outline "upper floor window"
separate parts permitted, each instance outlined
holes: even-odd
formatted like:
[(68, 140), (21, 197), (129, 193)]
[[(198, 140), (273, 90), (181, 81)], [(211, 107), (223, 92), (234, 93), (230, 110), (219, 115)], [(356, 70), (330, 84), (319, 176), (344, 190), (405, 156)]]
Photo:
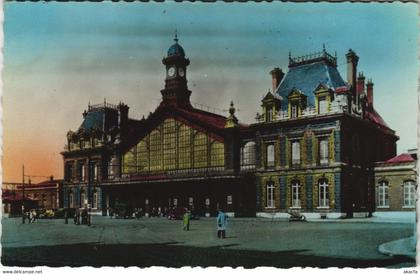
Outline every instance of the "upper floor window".
[(325, 96), (323, 96), (318, 98), (318, 110), (319, 114), (323, 114), (328, 112), (328, 106), (327, 101)]
[(94, 162), (92, 162), (91, 165), (92, 170), (91, 171), (92, 180), (96, 181), (98, 178), (98, 165)]
[(389, 207), (389, 186), (387, 182), (380, 182), (378, 188), (378, 207)]
[(113, 159), (109, 161), (108, 164), (108, 175), (109, 177), (113, 177), (114, 173), (114, 163)]
[(326, 179), (321, 179), (319, 182), (318, 188), (319, 200), (319, 207), (329, 207), (329, 194), (328, 183)]
[(266, 159), (267, 167), (273, 167), (275, 163), (274, 157), (274, 144), (267, 144), (266, 147)]
[(319, 154), (320, 164), (323, 165), (324, 165), (328, 164), (329, 156), (329, 144), (328, 139), (321, 139), (319, 142)]
[(73, 177), (73, 165), (72, 163), (68, 163), (66, 164), (65, 177), (66, 181), (72, 181)]
[(299, 181), (294, 181), (291, 186), (292, 188), (291, 195), (292, 193), (292, 207), (301, 207), (300, 193), (299, 189), (300, 185)]
[(78, 176), (78, 180), (83, 181), (85, 178), (85, 170), (84, 161), (79, 161), (78, 163), (77, 170)]
[(274, 182), (271, 181), (267, 183), (266, 188), (267, 195), (266, 206), (268, 208), (274, 208), (275, 206), (275, 189)]
[(293, 141), (291, 147), (291, 151), (292, 165), (299, 165), (301, 163), (300, 150), (300, 142), (298, 141)]
[(407, 207), (414, 207), (416, 198), (415, 182), (411, 181), (408, 181), (404, 182), (404, 206)]

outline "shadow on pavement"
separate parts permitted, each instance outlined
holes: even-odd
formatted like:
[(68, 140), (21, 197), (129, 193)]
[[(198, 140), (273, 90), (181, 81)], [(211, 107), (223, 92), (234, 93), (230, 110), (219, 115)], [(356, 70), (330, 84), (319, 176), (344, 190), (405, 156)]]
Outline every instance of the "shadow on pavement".
[(309, 250), (291, 250), (274, 252), (264, 251), (228, 249), (229, 245), (208, 248), (179, 246), (177, 242), (154, 244), (133, 244), (103, 245), (95, 243), (67, 245), (8, 248), (2, 248), (2, 264), (6, 266), (23, 266), (27, 267), (44, 265), (53, 267), (66, 266), (137, 266), (141, 267), (158, 266), (176, 267), (189, 266), (216, 266), (220, 267), (224, 266), (252, 268), (260, 266), (270, 266), (282, 268), (299, 267), (354, 267), (358, 268), (377, 267), (389, 267), (402, 263), (412, 263), (415, 267), (415, 261), (405, 257), (394, 257), (371, 260), (344, 258), (339, 258), (302, 254), (301, 253)]

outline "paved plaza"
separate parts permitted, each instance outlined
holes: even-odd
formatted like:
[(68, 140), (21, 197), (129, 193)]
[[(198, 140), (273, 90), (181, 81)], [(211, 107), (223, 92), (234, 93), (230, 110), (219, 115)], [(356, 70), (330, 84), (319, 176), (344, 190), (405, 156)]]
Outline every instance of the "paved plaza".
[(39, 220), (32, 224), (22, 224), (20, 218), (3, 218), (2, 223), (2, 264), (10, 266), (33, 266), (37, 265), (60, 266), (81, 266), (85, 265), (96, 266), (168, 266), (172, 267), (191, 266), (243, 266), (249, 268), (261, 266), (272, 266), (286, 268), (297, 266), (328, 267), (371, 267), (375, 266), (396, 268), (415, 266), (415, 261), (407, 257), (391, 257), (378, 253), (378, 245), (410, 236), (414, 233), (413, 223), (386, 223), (355, 220), (345, 220), (333, 222), (290, 222), (283, 220), (230, 218), (226, 239), (217, 239), (215, 218), (204, 218), (192, 221), (190, 231), (183, 231), (181, 221), (173, 221), (162, 218), (122, 219), (110, 219), (109, 217), (93, 216), (93, 225), (89, 227), (84, 225), (76, 226), (69, 219), (69, 224), (65, 224), (63, 219)]

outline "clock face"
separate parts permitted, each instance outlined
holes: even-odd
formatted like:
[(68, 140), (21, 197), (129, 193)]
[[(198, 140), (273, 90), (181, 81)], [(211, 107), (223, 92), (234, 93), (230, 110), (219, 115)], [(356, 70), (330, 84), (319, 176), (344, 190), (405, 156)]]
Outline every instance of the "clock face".
[(184, 69), (183, 68), (179, 68), (178, 72), (179, 76), (183, 77), (185, 74)]
[(169, 77), (173, 77), (175, 74), (175, 67), (171, 67), (167, 70), (169, 71), (167, 72)]

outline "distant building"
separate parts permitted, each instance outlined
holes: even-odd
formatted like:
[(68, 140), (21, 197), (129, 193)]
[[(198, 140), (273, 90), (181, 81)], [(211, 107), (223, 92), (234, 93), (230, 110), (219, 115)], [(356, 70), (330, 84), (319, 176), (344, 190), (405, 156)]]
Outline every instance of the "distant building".
[(375, 170), (376, 205), (376, 211), (416, 211), (417, 174), (416, 170), (417, 164), (417, 150), (412, 150), (407, 153), (402, 154), (385, 161), (376, 163)]
[[(34, 184), (30, 184), (26, 183), (24, 187), (24, 191), (25, 197), (29, 200), (36, 201), (36, 208), (53, 209), (57, 209), (63, 207), (62, 200), (62, 186), (63, 180), (51, 178), (50, 179)], [(18, 184), (16, 189), (17, 193), (22, 194), (22, 184)], [(25, 207), (27, 210), (28, 208), (26, 205)]]
[(107, 215), (110, 208), (125, 207), (128, 213), (139, 207), (148, 214), (160, 208), (188, 207), (197, 214), (205, 216), (214, 215), (218, 208), (223, 208), (231, 214), (238, 216), (287, 216), (287, 211), (294, 210), (316, 217), (367, 216), (375, 210), (375, 163), (395, 157), (398, 137), (375, 110), (373, 102), (373, 84), (371, 80), (366, 83), (362, 73), (357, 73), (358, 56), (351, 49), (347, 54), (347, 81), (343, 80), (337, 69), (337, 57), (326, 52), (325, 47), (321, 52), (301, 57), (289, 58), (289, 69), (286, 74), (276, 67), (272, 72), (273, 92), (268, 92), (262, 101), (262, 113), (257, 115), (257, 122), (250, 125), (240, 124), (235, 116), (235, 108), (232, 102), (227, 117), (192, 107), (190, 100), (191, 91), (187, 87), (187, 68), (190, 62), (185, 56), (185, 52), (175, 37), (175, 42), (168, 50), (167, 55), (162, 61), (166, 70), (165, 87), (161, 90), (162, 100), (154, 112), (140, 120), (128, 118), (128, 106), (124, 104), (112, 105), (107, 103), (91, 106), (83, 113), (83, 121), (78, 130), (67, 134), (67, 144), (63, 153), (65, 178), (63, 189), (64, 207), (79, 207), (90, 206), (97, 211)]

